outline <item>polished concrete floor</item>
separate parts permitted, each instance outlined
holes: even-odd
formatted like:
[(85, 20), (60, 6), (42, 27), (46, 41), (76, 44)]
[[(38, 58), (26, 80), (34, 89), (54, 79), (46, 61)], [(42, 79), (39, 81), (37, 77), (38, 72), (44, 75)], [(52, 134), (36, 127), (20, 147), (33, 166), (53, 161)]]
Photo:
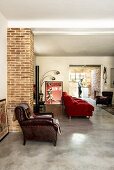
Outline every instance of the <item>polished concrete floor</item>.
[(114, 170), (114, 116), (97, 106), (95, 109), (93, 116), (89, 119), (85, 118), (76, 118), (68, 119), (64, 113), (62, 113), (63, 109), (59, 106), (54, 106), (54, 105), (50, 108), (48, 105), (47, 109), (48, 111), (52, 110), (57, 118), (58, 118), (61, 126), (62, 134), (58, 136), (57, 146), (55, 148), (52, 143), (44, 142), (32, 141), (28, 141), (24, 147), (22, 144), (22, 133), (10, 133), (0, 144), (0, 170)]

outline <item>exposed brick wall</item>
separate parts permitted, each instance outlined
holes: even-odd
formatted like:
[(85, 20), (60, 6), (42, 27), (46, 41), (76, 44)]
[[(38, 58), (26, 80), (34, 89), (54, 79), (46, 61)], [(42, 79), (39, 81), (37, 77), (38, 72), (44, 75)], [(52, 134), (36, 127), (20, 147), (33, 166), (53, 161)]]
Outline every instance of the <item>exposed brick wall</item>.
[(8, 60), (8, 77), (7, 104), (7, 110), (9, 123), (9, 127), (10, 131), (18, 131), (19, 129), (19, 127), (17, 121), (15, 122), (12, 121), (13, 116), (14, 112), (14, 107), (15, 109), (16, 105), (22, 102), (27, 102), (31, 107), (32, 109), (33, 105), (33, 78), (34, 70), (33, 72), (34, 64), (34, 49), (33, 45), (34, 39), (31, 29), (25, 28), (10, 28), (8, 29), (7, 40), (8, 44), (7, 46), (8, 52), (7, 50)]

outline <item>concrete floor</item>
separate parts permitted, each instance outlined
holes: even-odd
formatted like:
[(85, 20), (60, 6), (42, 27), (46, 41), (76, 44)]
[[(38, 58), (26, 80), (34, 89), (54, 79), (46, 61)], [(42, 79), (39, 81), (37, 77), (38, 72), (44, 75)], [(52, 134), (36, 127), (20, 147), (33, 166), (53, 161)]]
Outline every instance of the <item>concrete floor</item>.
[[(0, 170), (114, 170), (114, 116), (97, 106), (95, 109), (94, 115), (90, 119), (82, 118), (72, 118), (70, 121), (62, 112), (62, 108), (60, 107), (52, 106), (52, 109), (55, 114), (55, 117), (58, 117), (61, 126), (62, 134), (58, 136), (57, 146), (55, 148), (52, 143), (44, 142), (32, 141), (28, 141), (24, 147), (22, 144), (22, 133), (10, 133), (0, 144)], [(50, 109), (48, 106), (47, 110), (49, 111)]]

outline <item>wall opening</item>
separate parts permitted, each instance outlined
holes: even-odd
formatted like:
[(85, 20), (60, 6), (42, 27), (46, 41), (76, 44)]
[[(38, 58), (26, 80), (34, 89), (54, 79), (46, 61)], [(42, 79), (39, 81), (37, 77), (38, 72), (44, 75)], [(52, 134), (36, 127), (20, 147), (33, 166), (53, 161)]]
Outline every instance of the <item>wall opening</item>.
[[(69, 68), (69, 94), (76, 97), (85, 98), (90, 98), (94, 99), (96, 95), (100, 92), (101, 88), (101, 65), (70, 65)], [(80, 87), (78, 86), (81, 86), (81, 92), (80, 89), (79, 89)]]

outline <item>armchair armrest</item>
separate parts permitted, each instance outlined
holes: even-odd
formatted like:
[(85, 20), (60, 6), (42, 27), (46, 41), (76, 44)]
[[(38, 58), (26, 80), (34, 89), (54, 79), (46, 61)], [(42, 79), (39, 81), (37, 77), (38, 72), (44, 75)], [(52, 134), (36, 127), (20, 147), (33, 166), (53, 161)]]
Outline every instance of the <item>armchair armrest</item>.
[(53, 118), (52, 115), (37, 115), (39, 116), (31, 117), (32, 118), (37, 119), (41, 118), (44, 119), (48, 119)]
[(96, 99), (102, 97), (100, 96), (96, 96)]
[(30, 126), (33, 126), (44, 125), (48, 126), (46, 125), (53, 125), (53, 118), (31, 118), (27, 120), (26, 120), (22, 122), (21, 121), (21, 126), (26, 126), (24, 127), (28, 126), (26, 127)]
[(53, 118), (54, 116), (53, 112), (42, 112), (37, 115), (36, 114), (32, 117), (38, 118), (36, 117), (42, 117), (40, 116), (44, 117), (46, 116), (47, 117), (48, 116)]

